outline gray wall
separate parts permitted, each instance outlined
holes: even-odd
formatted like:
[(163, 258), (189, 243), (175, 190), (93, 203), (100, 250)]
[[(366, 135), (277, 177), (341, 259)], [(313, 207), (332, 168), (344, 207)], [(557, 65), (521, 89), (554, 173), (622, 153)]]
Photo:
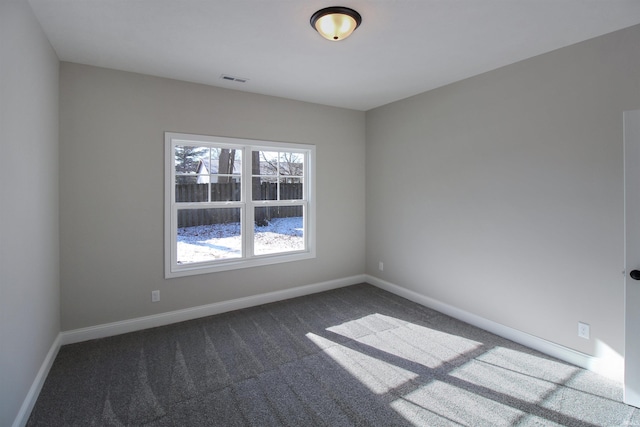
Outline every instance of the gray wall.
[(2, 165), (0, 169), (0, 325), (0, 425), (8, 426), (12, 424), (39, 369), (60, 330), (59, 306), (58, 209), (58, 59), (25, 1), (10, 0), (0, 2), (0, 142), (2, 150)]
[[(68, 330), (186, 308), (362, 274), (365, 262), (365, 222), (365, 113), (141, 75), (62, 62), (60, 70), (60, 191), (62, 330)], [(164, 131), (316, 144), (317, 154), (317, 259), (167, 280), (163, 268)], [(161, 302), (152, 304), (150, 296), (153, 289), (161, 290)]]
[[(623, 355), (623, 111), (640, 108), (640, 25), (518, 63), (367, 112), (367, 272), (382, 279), (494, 321), (589, 354), (601, 355), (609, 348)], [(577, 337), (577, 321), (591, 323), (591, 341)], [(378, 261), (384, 261), (384, 272), (378, 272)]]

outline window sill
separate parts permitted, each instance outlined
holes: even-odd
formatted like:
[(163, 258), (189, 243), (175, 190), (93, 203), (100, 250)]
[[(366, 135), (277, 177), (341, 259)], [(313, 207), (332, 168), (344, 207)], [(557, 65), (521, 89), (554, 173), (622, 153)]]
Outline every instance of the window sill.
[(197, 263), (186, 265), (175, 266), (166, 269), (165, 274), (165, 279), (169, 279), (188, 276), (215, 273), (225, 271), (242, 269), (283, 263), (311, 259), (315, 258), (315, 253), (308, 251), (287, 254), (267, 255), (256, 257), (249, 259), (237, 259), (213, 263)]

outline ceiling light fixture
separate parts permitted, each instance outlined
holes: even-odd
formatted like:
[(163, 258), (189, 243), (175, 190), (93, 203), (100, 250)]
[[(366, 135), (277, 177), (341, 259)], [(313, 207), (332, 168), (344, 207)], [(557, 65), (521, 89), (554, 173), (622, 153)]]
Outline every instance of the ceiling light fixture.
[(321, 35), (325, 38), (332, 41), (339, 41), (348, 37), (362, 22), (362, 18), (359, 13), (352, 9), (344, 7), (335, 6), (319, 10), (312, 15), (310, 21), (312, 27)]

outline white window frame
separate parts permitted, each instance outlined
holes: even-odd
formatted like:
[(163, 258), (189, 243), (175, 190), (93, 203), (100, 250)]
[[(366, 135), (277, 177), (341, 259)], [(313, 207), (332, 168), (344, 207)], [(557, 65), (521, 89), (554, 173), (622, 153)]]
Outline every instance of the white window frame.
[[(165, 246), (165, 279), (282, 263), (315, 258), (315, 146), (307, 144), (278, 142), (169, 132), (165, 132), (165, 232), (164, 236)], [(175, 203), (175, 170), (174, 149), (175, 145), (210, 146), (221, 146), (242, 151), (241, 201), (219, 202)], [(177, 264), (177, 213), (179, 208), (241, 207), (242, 237), (242, 255), (238, 258), (183, 264)], [(256, 150), (267, 151), (292, 151), (305, 155), (303, 179), (303, 199), (289, 200), (252, 200), (252, 160), (251, 152)], [(305, 250), (259, 255), (253, 255), (254, 227), (254, 213), (256, 207), (279, 206), (298, 206), (303, 206), (304, 212), (303, 236), (305, 243)]]

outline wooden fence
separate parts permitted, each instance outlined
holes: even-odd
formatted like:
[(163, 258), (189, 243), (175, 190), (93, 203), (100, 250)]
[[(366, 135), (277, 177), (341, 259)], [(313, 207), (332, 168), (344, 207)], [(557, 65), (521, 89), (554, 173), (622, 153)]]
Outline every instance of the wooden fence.
[[(176, 184), (175, 191), (175, 198), (176, 202), (205, 202), (209, 201), (208, 196), (209, 184)], [(240, 201), (241, 187), (240, 183), (232, 182), (220, 184), (220, 183), (211, 184), (211, 201)]]
[[(188, 227), (192, 226), (240, 222), (240, 208), (218, 208), (210, 209), (204, 208), (202, 209), (178, 210), (178, 227)], [(302, 206), (277, 206), (273, 207), (258, 207), (254, 213), (256, 225), (266, 225), (268, 221), (274, 218), (297, 217), (304, 215)], [(209, 189), (209, 184), (176, 184), (175, 194), (176, 202), (204, 202), (208, 201), (207, 193)], [(241, 184), (235, 183), (211, 183), (211, 201), (240, 201)], [(260, 194), (255, 200), (277, 200), (277, 184), (264, 182), (254, 185), (253, 194)], [(298, 200), (302, 198), (303, 192), (303, 186), (299, 183), (293, 184), (280, 184), (280, 200)]]

